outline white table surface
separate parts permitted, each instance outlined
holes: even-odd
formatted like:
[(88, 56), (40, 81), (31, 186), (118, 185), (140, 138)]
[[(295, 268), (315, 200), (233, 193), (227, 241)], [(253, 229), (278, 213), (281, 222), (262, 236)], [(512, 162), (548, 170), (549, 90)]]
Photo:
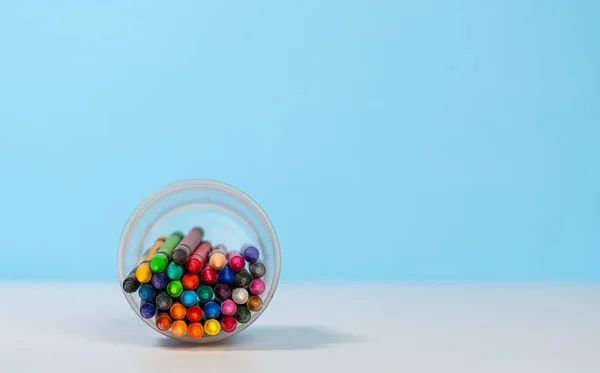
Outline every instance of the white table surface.
[(271, 305), (260, 318), (247, 330), (218, 345), (191, 345), (178, 343), (157, 333), (145, 325), (130, 309), (117, 284), (26, 284), (2, 283), (0, 289), (2, 330), (0, 334), (0, 372), (179, 372), (234, 371), (238, 369), (244, 372), (389, 372), (530, 373), (537, 372), (600, 373), (600, 286), (496, 285), (309, 285), (280, 285)]

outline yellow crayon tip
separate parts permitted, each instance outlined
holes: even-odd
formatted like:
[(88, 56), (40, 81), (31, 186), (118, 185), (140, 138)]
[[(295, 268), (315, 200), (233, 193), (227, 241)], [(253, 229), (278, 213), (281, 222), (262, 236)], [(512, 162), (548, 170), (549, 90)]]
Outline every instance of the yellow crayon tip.
[(205, 322), (204, 326), (204, 330), (206, 334), (211, 335), (215, 335), (219, 333), (221, 329), (221, 326), (219, 322), (215, 319), (210, 319)]
[(150, 267), (148, 263), (142, 263), (138, 268), (136, 271), (135, 276), (137, 280), (141, 283), (147, 283), (151, 280), (152, 274)]

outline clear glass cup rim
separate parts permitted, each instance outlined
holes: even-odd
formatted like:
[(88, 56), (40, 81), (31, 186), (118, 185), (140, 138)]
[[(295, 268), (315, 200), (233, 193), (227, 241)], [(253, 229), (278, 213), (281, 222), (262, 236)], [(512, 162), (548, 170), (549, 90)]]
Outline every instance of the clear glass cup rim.
[[(219, 181), (208, 179), (189, 179), (172, 183), (164, 186), (145, 198), (135, 209), (127, 221), (120, 237), (117, 255), (117, 268), (119, 276), (119, 287), (127, 275), (128, 271), (125, 267), (125, 256), (130, 236), (134, 227), (147, 210), (156, 202), (168, 195), (186, 189), (209, 189), (229, 194), (251, 208), (268, 230), (269, 238), (273, 246), (273, 256), (274, 264), (272, 281), (267, 293), (263, 300), (263, 308), (254, 314), (248, 323), (242, 324), (231, 333), (220, 333), (214, 336), (193, 339), (187, 336), (177, 337), (158, 329), (151, 320), (140, 317), (148, 326), (160, 333), (176, 340), (198, 343), (213, 343), (232, 336), (248, 328), (268, 307), (278, 285), (280, 273), (280, 249), (278, 239), (274, 227), (264, 210), (250, 197), (240, 190), (228, 184)], [(124, 296), (135, 313), (139, 311), (133, 295), (123, 291)]]

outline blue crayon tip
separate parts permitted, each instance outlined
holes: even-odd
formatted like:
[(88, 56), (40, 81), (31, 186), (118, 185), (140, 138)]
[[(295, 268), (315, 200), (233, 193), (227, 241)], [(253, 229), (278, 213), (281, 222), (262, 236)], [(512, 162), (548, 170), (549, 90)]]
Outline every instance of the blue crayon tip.
[(214, 319), (218, 317), (220, 313), (220, 307), (217, 303), (213, 302), (208, 302), (204, 307), (204, 316), (208, 319)]
[(155, 289), (159, 289), (160, 290), (166, 288), (168, 281), (167, 277), (162, 273), (156, 273), (152, 276), (151, 280), (151, 284)]
[(142, 300), (147, 301), (152, 300), (156, 293), (152, 285), (148, 284), (144, 284), (139, 288), (138, 293), (139, 295)]
[(144, 302), (141, 306), (140, 308), (140, 312), (141, 316), (147, 319), (154, 317), (156, 313), (156, 307), (153, 303), (149, 302)]
[(228, 285), (233, 283), (235, 278), (235, 272), (228, 267), (226, 267), (219, 271), (218, 277), (218, 281), (219, 283), (228, 284)]
[(192, 290), (185, 290), (181, 295), (180, 297), (181, 303), (187, 307), (190, 307), (196, 305), (198, 298), (196, 292)]

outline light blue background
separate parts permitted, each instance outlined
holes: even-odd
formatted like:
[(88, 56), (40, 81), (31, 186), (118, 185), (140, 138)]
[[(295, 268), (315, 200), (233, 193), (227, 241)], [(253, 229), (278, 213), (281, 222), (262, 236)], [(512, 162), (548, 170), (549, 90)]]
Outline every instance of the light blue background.
[(190, 178), (212, 178), (238, 186), (263, 206), (277, 229), (283, 250), (283, 280), (550, 281), (600, 281), (600, 1), (557, 1), (244, 1), (240, 2), (74, 1), (3, 1), (0, 6), (0, 186), (2, 278), (69, 278), (112, 279), (116, 277), (116, 248), (122, 228), (134, 208), (152, 191), (170, 182)]

